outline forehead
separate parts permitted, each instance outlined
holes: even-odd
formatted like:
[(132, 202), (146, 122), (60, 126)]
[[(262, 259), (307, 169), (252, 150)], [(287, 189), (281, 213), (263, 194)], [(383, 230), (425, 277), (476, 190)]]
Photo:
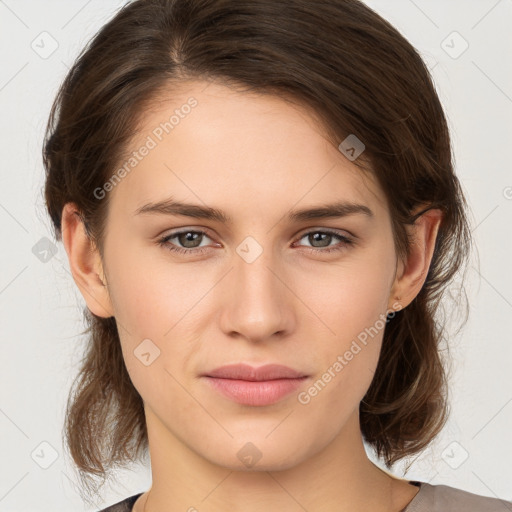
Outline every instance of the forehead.
[(202, 82), (188, 82), (163, 94), (143, 113), (137, 134), (130, 143), (124, 159), (116, 168), (124, 170), (122, 179), (113, 187), (111, 200), (127, 214), (131, 214), (146, 202), (164, 199), (169, 196), (214, 206), (222, 204), (224, 211), (230, 207), (233, 212), (261, 215), (266, 211), (278, 208), (285, 211), (296, 205), (303, 206), (316, 201), (333, 201), (346, 200), (373, 205), (373, 210), (385, 209), (385, 200), (374, 178), (354, 165), (328, 140), (317, 116), (307, 107), (291, 103), (278, 96), (245, 92), (221, 84)]

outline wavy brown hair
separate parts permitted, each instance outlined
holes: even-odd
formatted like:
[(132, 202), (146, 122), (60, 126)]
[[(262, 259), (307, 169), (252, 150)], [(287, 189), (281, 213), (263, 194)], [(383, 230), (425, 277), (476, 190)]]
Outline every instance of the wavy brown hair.
[[(447, 121), (429, 71), (416, 49), (389, 23), (358, 0), (135, 0), (124, 5), (84, 48), (61, 85), (49, 116), (43, 151), (46, 174), (45, 199), (57, 239), (61, 240), (61, 213), (66, 202), (75, 202), (91, 240), (102, 254), (109, 196), (99, 200), (93, 192), (113, 175), (137, 130), (144, 113), (164, 90), (180, 87), (191, 79), (210, 81), (280, 97), (310, 108), (322, 122), (330, 141), (337, 147), (351, 133), (365, 143), (365, 152), (354, 162), (363, 172), (375, 175), (387, 198), (397, 255), (406, 257), (410, 242), (406, 230), (426, 209), (439, 208), (444, 213), (426, 283), (411, 304), (392, 318), (386, 326), (379, 363), (372, 382), (360, 406), (360, 421), (363, 437), (389, 468), (399, 460), (422, 451), (442, 429), (448, 417), (447, 371), (441, 356), (441, 343), (446, 340), (445, 323), (438, 320), (440, 301), (453, 277), (462, 269), (472, 244), (464, 197), (454, 169)], [(105, 479), (115, 466), (122, 466), (147, 453), (148, 443), (142, 399), (132, 384), (124, 364), (115, 318), (99, 318), (84, 308), (87, 338), (80, 372), (68, 397), (64, 438), (84, 484), (91, 485), (95, 478)]]

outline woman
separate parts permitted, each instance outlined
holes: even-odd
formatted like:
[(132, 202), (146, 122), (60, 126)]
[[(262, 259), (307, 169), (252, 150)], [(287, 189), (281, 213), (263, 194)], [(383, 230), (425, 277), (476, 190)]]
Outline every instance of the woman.
[(68, 402), (65, 440), (89, 492), (97, 492), (93, 477), (106, 478), (112, 469), (150, 452), (153, 483), (147, 492), (136, 494), (105, 510), (144, 512), (184, 510), (393, 511), (501, 510), (505, 502), (445, 486), (399, 479), (368, 460), (363, 441), (391, 468), (397, 461), (422, 451), (441, 430), (447, 419), (446, 376), (438, 350), (443, 330), (434, 316), (446, 286), (464, 263), (471, 244), (462, 191), (453, 170), (447, 123), (430, 76), (418, 53), (396, 30), (365, 5), (355, 0), (290, 1), (134, 0), (101, 29), (71, 69), (53, 105), (45, 139), (46, 203), (58, 237), (65, 246), (74, 279), (86, 302), (90, 341), (81, 372)]

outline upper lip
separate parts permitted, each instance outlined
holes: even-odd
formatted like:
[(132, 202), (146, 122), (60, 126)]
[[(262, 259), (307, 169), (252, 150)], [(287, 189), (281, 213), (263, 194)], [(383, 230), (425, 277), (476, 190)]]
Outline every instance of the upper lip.
[(209, 377), (244, 380), (249, 381), (262, 381), (280, 379), (292, 379), (306, 377), (307, 375), (289, 367), (277, 364), (269, 364), (258, 367), (254, 367), (246, 364), (234, 364), (220, 367), (210, 371), (203, 375)]

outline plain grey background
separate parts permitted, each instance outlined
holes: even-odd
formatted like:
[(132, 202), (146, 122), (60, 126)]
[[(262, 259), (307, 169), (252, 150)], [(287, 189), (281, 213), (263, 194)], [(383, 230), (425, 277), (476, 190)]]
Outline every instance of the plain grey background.
[[(45, 239), (54, 240), (44, 208), (42, 189), (45, 177), (41, 159), (41, 144), (50, 107), (61, 81), (84, 44), (125, 1), (101, 0), (52, 1), (0, 0), (0, 89), (1, 123), (0, 223), (2, 243), (0, 270), (1, 379), (0, 394), (0, 512), (96, 510), (150, 487), (150, 470), (137, 464), (119, 474), (119, 481), (86, 506), (78, 495), (72, 461), (62, 449), (63, 412), (69, 388), (77, 372), (83, 331), (81, 307), (85, 304), (72, 280), (63, 246), (59, 241), (56, 254), (46, 252)], [(454, 359), (451, 380), (451, 418), (439, 438), (414, 461), (406, 476), (401, 463), (393, 471), (397, 476), (461, 488), (479, 494), (512, 500), (512, 445), (509, 440), (512, 423), (512, 339), (509, 322), (512, 315), (512, 230), (512, 173), (508, 155), (512, 139), (512, 35), (512, 0), (366, 0), (367, 4), (389, 20), (420, 51), (431, 69), (451, 127), (457, 170), (472, 211), (472, 227), (479, 258), (474, 257), (466, 278), (471, 317), (462, 331), (449, 337), (450, 358)]]

